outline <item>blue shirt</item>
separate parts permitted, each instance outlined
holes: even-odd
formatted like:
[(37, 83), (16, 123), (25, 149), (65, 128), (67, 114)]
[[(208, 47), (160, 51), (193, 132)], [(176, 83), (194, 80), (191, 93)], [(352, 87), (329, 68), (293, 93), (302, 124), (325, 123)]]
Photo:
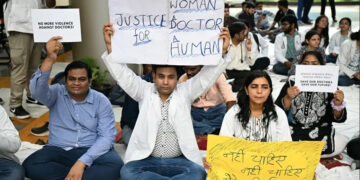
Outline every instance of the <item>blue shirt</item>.
[(114, 117), (111, 104), (107, 98), (102, 94), (94, 90), (90, 89), (85, 100), (81, 102), (77, 102), (72, 99), (64, 85), (57, 84), (49, 86), (48, 83), (50, 72), (41, 72), (39, 68), (33, 75), (30, 81), (30, 88), (32, 97), (44, 104), (50, 109), (49, 128), (49, 138), (48, 145), (60, 147), (66, 150), (68, 150), (79, 147), (88, 147), (87, 152), (78, 159), (89, 166), (92, 164), (95, 159), (109, 151), (112, 146), (115, 139), (116, 131)]

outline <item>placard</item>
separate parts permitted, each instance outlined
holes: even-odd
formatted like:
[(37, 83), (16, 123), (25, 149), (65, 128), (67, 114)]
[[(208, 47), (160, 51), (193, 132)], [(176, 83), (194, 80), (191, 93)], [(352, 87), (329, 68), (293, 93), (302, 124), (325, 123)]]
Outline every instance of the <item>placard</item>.
[(32, 21), (34, 38), (34, 42), (46, 42), (54, 36), (63, 36), (61, 42), (81, 42), (81, 29), (80, 20), (79, 9), (32, 9)]
[(260, 180), (273, 180), (277, 179), (286, 180), (313, 180), (315, 170), (319, 162), (322, 148), (326, 142), (320, 141), (309, 141), (287, 142), (261, 142), (249, 141), (237, 138), (222, 136), (208, 135), (207, 154), (207, 162), (211, 164), (211, 168), (208, 172), (208, 179), (213, 180), (218, 179), (235, 180), (239, 179)]
[(313, 65), (296, 65), (295, 84), (299, 89), (300, 91), (307, 92), (325, 92), (334, 93), (337, 89), (338, 82), (339, 68), (338, 66), (333, 66)]
[(144, 0), (109, 0), (109, 6), (110, 20), (113, 24), (115, 32), (112, 38), (112, 53), (113, 59), (120, 63), (159, 64), (188, 65), (214, 65), (218, 63), (222, 53), (222, 40), (218, 38), (223, 26), (224, 8), (224, 0), (158, 0), (154, 1)]

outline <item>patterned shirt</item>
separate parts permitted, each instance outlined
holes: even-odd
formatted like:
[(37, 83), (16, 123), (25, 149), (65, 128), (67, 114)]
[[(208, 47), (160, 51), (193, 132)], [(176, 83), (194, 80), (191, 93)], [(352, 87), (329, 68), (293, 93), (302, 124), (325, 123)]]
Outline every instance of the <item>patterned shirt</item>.
[(161, 104), (161, 117), (162, 117), (157, 134), (155, 145), (154, 149), (151, 155), (154, 157), (163, 158), (173, 158), (182, 155), (177, 136), (175, 132), (174, 128), (170, 123), (168, 117), (168, 113), (170, 101), (172, 97), (172, 95), (170, 95), (170, 96), (166, 101)]
[(246, 135), (242, 137), (247, 137), (244, 139), (248, 140), (257, 141), (267, 142), (270, 142), (271, 137), (268, 137), (267, 135), (268, 129), (267, 125), (268, 126), (266, 122), (263, 122), (263, 115), (259, 118), (257, 118), (253, 116), (250, 116), (249, 122), (248, 122), (245, 130), (243, 133)]
[(353, 71), (358, 72), (360, 72), (360, 65), (359, 61), (360, 57), (360, 51), (358, 50), (354, 52), (356, 53), (355, 54), (349, 64), (348, 67), (350, 69)]

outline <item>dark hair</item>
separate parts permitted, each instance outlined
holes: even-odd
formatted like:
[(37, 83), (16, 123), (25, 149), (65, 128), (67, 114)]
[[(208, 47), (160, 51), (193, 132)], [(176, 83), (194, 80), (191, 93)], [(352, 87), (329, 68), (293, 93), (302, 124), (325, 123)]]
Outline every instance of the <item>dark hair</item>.
[(263, 123), (268, 122), (272, 119), (276, 119), (278, 117), (276, 112), (275, 110), (275, 106), (271, 94), (273, 89), (272, 84), (271, 78), (270, 77), (265, 71), (259, 70), (254, 70), (256, 71), (251, 71), (250, 73), (245, 80), (244, 85), (237, 95), (238, 105), (240, 108), (239, 114), (238, 112), (237, 116), (238, 118), (240, 123), (242, 124), (243, 128), (245, 128), (249, 121), (251, 113), (250, 108), (250, 102), (249, 95), (246, 94), (245, 88), (249, 88), (248, 87), (256, 78), (260, 78), (263, 77), (268, 81), (270, 89), (270, 93), (267, 99), (264, 103), (263, 110)]
[(321, 41), (321, 36), (319, 32), (315, 30), (311, 30), (306, 33), (304, 43), (303, 41), (302, 45), (308, 45), (306, 41), (307, 39), (309, 41), (314, 35), (318, 35), (320, 38)]
[(340, 19), (339, 24), (340, 26), (340, 24), (343, 20), (347, 20), (347, 22), (348, 20), (350, 27), (352, 22), (351, 19), (348, 17), (344, 17)]
[(262, 4), (263, 6), (264, 2), (256, 2), (255, 6), (256, 5), (257, 6)]
[(225, 3), (224, 6), (224, 8), (230, 8), (230, 5), (227, 3)]
[(242, 8), (243, 7), (247, 5), (247, 2), (245, 1), (241, 3)]
[(246, 8), (255, 8), (255, 4), (253, 2), (249, 1), (247, 1), (246, 4)]
[(278, 3), (278, 5), (283, 7), (288, 8), (288, 1), (286, 0), (279, 0)]
[(299, 30), (298, 29), (297, 19), (294, 15), (288, 14), (290, 15), (287, 15), (281, 18), (280, 23), (287, 22), (291, 25), (294, 24), (295, 24), (295, 29)]
[[(325, 50), (329, 43), (329, 23), (328, 23), (326, 28), (323, 29), (320, 34), (321, 34), (322, 38), (324, 38), (324, 48)], [(319, 15), (321, 16), (318, 16), (315, 22), (315, 24), (313, 28), (310, 30), (317, 30), (318, 24), (322, 18), (324, 18), (328, 19), (327, 16), (323, 15)]]
[(89, 80), (92, 78), (92, 72), (88, 64), (82, 61), (74, 61), (72, 62), (66, 66), (64, 73), (65, 73), (65, 79), (67, 79), (69, 71), (73, 69), (85, 69), (87, 72), (87, 76)]
[(317, 58), (321, 65), (325, 65), (325, 62), (320, 52), (316, 51), (307, 51), (302, 55), (301, 60), (299, 63), (300, 65), (306, 57), (306, 56), (311, 55), (313, 55)]
[(158, 68), (169, 68), (167, 67), (171, 68), (175, 68), (177, 74), (177, 78), (178, 76), (179, 78), (182, 73), (180, 72), (184, 72), (183, 71), (181, 66), (171, 65), (157, 65), (153, 64), (152, 67), (152, 72), (154, 72), (156, 74)]
[(351, 40), (355, 40), (360, 41), (360, 30), (359, 30), (356, 32), (351, 33), (350, 38)]
[(233, 37), (235, 36), (235, 34), (239, 33), (244, 30), (246, 29), (246, 24), (242, 22), (238, 22), (240, 21), (232, 23), (229, 27), (230, 36)]

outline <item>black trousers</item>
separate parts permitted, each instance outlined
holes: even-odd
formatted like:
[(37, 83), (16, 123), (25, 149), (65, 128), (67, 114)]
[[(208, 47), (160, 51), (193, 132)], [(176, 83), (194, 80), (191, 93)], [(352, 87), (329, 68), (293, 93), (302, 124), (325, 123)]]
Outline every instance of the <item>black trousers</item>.
[(305, 0), (304, 3), (304, 9), (302, 19), (302, 21), (307, 22), (309, 21), (309, 17), (308, 16), (313, 3), (313, 0)]
[[(335, 4), (334, 0), (329, 0), (329, 1), (331, 8), (331, 12), (333, 20), (337, 19), (336, 18), (336, 15)], [(325, 10), (327, 2), (327, 0), (321, 0), (321, 13), (319, 14), (324, 15), (325, 15)]]
[(347, 152), (350, 157), (356, 160), (360, 160), (360, 138), (358, 138), (360, 137), (356, 138), (350, 141), (347, 145)]

